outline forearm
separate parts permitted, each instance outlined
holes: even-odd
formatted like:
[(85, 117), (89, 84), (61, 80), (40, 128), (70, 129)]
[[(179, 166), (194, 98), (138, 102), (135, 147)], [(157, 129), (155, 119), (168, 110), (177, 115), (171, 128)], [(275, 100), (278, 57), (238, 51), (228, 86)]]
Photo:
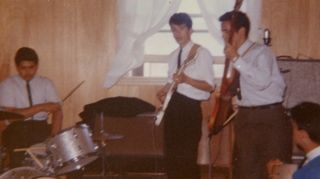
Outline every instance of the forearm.
[(5, 111), (17, 113), (22, 115), (26, 117), (27, 118), (32, 116), (39, 112), (41, 112), (41, 107), (40, 105), (36, 105), (31, 107), (25, 108), (20, 108), (8, 107), (4, 107), (4, 109)]
[(59, 110), (53, 113), (52, 114), (52, 123), (51, 136), (55, 135), (61, 130), (62, 126), (63, 114), (62, 110)]
[(210, 92), (212, 92), (216, 89), (205, 81), (202, 80), (198, 80), (188, 77), (189, 76), (185, 76), (184, 82), (198, 89), (212, 93)]
[(7, 107), (3, 107), (5, 111), (14, 112), (23, 115), (26, 117), (30, 117), (40, 112), (44, 112), (53, 113), (56, 111), (61, 110), (61, 105), (59, 103), (55, 103), (49, 102), (48, 103), (38, 104), (31, 107), (25, 108)]

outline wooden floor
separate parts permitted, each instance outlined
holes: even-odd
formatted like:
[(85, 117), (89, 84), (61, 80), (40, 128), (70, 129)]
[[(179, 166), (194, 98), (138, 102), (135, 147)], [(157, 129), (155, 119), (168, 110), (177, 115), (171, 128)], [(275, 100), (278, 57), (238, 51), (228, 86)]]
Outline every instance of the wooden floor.
[(225, 179), (230, 179), (229, 175), (229, 171), (228, 168), (224, 167), (215, 167), (210, 171), (211, 177), (211, 178), (209, 176), (209, 167), (207, 166), (201, 166), (201, 179)]
[[(84, 179), (167, 179), (165, 172), (156, 172), (158, 173), (152, 172), (129, 172), (121, 173), (123, 174), (109, 172), (105, 174), (105, 177), (101, 172), (99, 173), (95, 172), (97, 173), (89, 173), (83, 174), (81, 178)], [(213, 170), (211, 170), (211, 178), (207, 176), (209, 176), (208, 166), (202, 166), (201, 169), (201, 179), (229, 179), (228, 172), (227, 168), (213, 168)], [(74, 179), (79, 178), (78, 176), (69, 176), (68, 179)]]

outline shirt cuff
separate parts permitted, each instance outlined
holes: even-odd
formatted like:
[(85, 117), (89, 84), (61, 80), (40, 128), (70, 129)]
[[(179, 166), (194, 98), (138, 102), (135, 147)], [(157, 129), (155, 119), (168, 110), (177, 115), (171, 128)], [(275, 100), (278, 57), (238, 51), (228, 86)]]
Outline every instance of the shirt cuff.
[(243, 62), (242, 61), (241, 57), (236, 57), (232, 59), (232, 61), (233, 67), (237, 69), (238, 71), (241, 67)]

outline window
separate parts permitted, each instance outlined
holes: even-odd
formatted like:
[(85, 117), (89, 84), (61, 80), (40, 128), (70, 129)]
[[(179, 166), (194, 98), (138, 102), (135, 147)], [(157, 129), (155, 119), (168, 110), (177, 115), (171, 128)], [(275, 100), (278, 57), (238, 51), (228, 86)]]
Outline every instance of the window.
[[(179, 46), (178, 45), (173, 38), (170, 30), (170, 26), (167, 24), (157, 33), (153, 35), (146, 40), (145, 47), (145, 54), (144, 58), (145, 62), (142, 66), (129, 72), (127, 76), (131, 79), (125, 82), (142, 83), (146, 82), (152, 84), (163, 83), (165, 82), (167, 75), (168, 66), (166, 56)], [(179, 8), (177, 12), (184, 12), (188, 13), (191, 17), (193, 21), (193, 29), (192, 40), (196, 43), (198, 43), (207, 48), (215, 58), (215, 64), (213, 64), (213, 68), (215, 73), (215, 77), (219, 79), (222, 77), (224, 65), (223, 62), (223, 44), (220, 43), (210, 35), (205, 21), (201, 13), (200, 9), (196, 0), (182, 0)]]

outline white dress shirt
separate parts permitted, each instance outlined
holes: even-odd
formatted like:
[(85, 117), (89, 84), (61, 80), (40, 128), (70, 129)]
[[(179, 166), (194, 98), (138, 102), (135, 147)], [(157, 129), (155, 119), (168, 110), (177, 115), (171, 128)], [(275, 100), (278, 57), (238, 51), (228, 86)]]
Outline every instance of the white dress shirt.
[[(26, 81), (22, 79), (19, 75), (13, 75), (0, 83), (0, 106), (5, 107), (26, 108), (30, 107), (28, 96), (28, 93), (26, 87)], [(44, 77), (35, 76), (30, 82), (31, 93), (33, 105), (35, 105), (50, 102), (61, 102), (61, 100), (58, 96), (58, 94), (51, 80)], [(33, 116), (33, 120), (47, 120), (48, 116), (47, 112), (39, 112)]]
[(254, 43), (248, 40), (241, 45), (241, 46), (238, 50), (240, 57), (234, 62), (233, 66), (239, 71), (240, 75), (240, 83), (242, 99), (237, 102), (241, 106), (254, 106), (265, 105), (280, 102), (282, 102), (284, 93), (285, 85), (284, 79), (280, 73), (276, 60), (276, 57), (269, 47), (260, 44), (256, 44), (243, 56), (242, 56), (245, 51)]
[[(194, 63), (187, 66), (184, 71), (185, 74), (193, 79), (205, 81), (206, 82), (213, 87), (214, 85), (214, 79), (213, 66), (212, 68), (213, 62), (213, 58), (209, 51), (203, 47), (200, 46), (198, 50), (198, 55)], [(195, 100), (206, 100), (210, 97), (210, 93), (206, 91), (198, 89), (186, 83), (180, 83), (177, 88), (177, 92)], [(177, 70), (178, 55), (180, 49), (179, 47), (169, 55), (169, 60), (168, 83), (172, 83), (173, 81), (172, 79), (174, 74)], [(181, 57), (181, 65), (186, 60), (192, 47), (195, 44), (190, 41), (188, 44), (183, 47)]]

